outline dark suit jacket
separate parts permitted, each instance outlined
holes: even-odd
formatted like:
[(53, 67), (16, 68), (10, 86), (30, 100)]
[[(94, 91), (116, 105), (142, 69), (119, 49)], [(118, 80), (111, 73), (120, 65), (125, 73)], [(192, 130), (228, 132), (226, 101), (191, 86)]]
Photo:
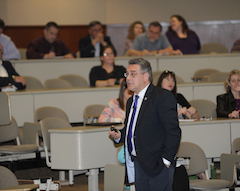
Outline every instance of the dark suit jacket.
[(0, 77), (0, 88), (3, 87), (10, 85), (15, 85), (18, 89), (18, 90), (23, 89), (27, 86), (23, 86), (22, 83), (17, 83), (13, 80), (12, 76), (14, 75), (15, 76), (19, 76), (19, 75), (15, 70), (12, 65), (11, 62), (7, 61), (3, 61), (2, 65), (3, 65), (7, 72), (9, 76), (7, 77)]
[[(150, 84), (147, 90), (139, 112), (136, 124), (134, 135), (134, 142), (138, 161), (140, 165), (144, 171), (149, 177), (153, 177), (159, 174), (162, 170), (165, 165), (163, 162), (162, 158), (164, 158), (171, 162), (172, 165), (175, 165), (175, 156), (179, 145), (181, 133), (179, 126), (178, 117), (177, 118), (176, 99), (170, 91), (162, 89)], [(132, 104), (133, 98), (132, 96), (127, 103), (125, 123), (125, 127), (121, 131), (121, 137), (120, 142), (125, 142), (126, 128), (128, 121), (130, 110)]]
[[(81, 39), (80, 38), (79, 45), (80, 57), (94, 57), (95, 48), (94, 47), (91, 42), (91, 39), (89, 34), (86, 36)], [(107, 44), (112, 46), (112, 48), (113, 46), (115, 57), (116, 55), (117, 54), (115, 49), (110, 39), (110, 37), (106, 36), (104, 36), (104, 41), (108, 43)], [(101, 45), (100, 43), (100, 50), (103, 46), (102, 43)]]
[(217, 110), (216, 108), (217, 113), (217, 117), (227, 117), (228, 119), (228, 115), (233, 112), (231, 111), (237, 110), (237, 103), (232, 93), (230, 92), (228, 92), (228, 93), (220, 95), (217, 96)]

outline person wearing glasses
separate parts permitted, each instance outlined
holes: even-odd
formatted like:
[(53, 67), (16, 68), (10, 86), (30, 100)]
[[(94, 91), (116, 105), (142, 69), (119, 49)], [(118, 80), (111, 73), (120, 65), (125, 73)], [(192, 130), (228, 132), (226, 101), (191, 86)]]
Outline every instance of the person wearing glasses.
[(189, 103), (182, 94), (178, 93), (177, 92), (177, 83), (175, 75), (175, 73), (171, 71), (165, 70), (160, 76), (158, 81), (157, 86), (168, 90), (172, 92), (174, 96), (177, 100), (177, 104), (178, 116), (179, 119), (183, 119), (186, 117), (190, 119), (199, 119), (200, 117), (195, 108), (190, 105)]
[(154, 191), (161, 190), (172, 191), (173, 177), (175, 169), (176, 156), (181, 136), (181, 131), (177, 117), (176, 105), (177, 103), (172, 93), (162, 88), (156, 87), (152, 84), (152, 71), (150, 63), (146, 60), (141, 58), (137, 58), (129, 61), (129, 65), (126, 71), (126, 79), (129, 90), (134, 92), (134, 95), (128, 99), (126, 107), (126, 117), (123, 129), (116, 131), (109, 131), (109, 135), (113, 138), (116, 143), (124, 143), (125, 147), (125, 152), (126, 166), (129, 183), (135, 183), (136, 191), (145, 191), (150, 190)]
[(92, 87), (104, 87), (117, 85), (121, 84), (124, 78), (124, 73), (126, 72), (126, 68), (122, 66), (118, 66), (114, 64), (114, 49), (112, 46), (108, 45), (103, 47), (102, 46), (100, 53), (101, 66), (96, 66), (92, 68), (89, 75), (90, 85)]
[(154, 55), (159, 54), (163, 55), (167, 55), (172, 53), (173, 49), (170, 43), (165, 35), (161, 33), (162, 31), (162, 27), (160, 23), (156, 21), (152, 22), (151, 22), (149, 26), (148, 31), (142, 34), (135, 38), (132, 46), (129, 50), (129, 56), (139, 56)]
[(100, 55), (100, 51), (103, 46), (109, 45), (113, 47), (113, 51), (115, 56), (117, 55), (116, 51), (111, 41), (109, 36), (104, 36), (101, 22), (97, 21), (91, 21), (89, 25), (89, 34), (81, 39), (80, 38), (79, 45), (80, 57), (99, 57)]

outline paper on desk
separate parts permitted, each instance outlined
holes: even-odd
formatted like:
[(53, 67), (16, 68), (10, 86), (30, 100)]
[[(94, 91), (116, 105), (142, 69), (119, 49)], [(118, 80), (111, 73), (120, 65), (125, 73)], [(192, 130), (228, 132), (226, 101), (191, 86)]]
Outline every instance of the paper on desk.
[(179, 122), (191, 122), (196, 121), (196, 119), (179, 119)]
[(2, 90), (2, 92), (15, 91), (17, 90), (16, 86), (13, 85), (13, 86), (0, 89)]

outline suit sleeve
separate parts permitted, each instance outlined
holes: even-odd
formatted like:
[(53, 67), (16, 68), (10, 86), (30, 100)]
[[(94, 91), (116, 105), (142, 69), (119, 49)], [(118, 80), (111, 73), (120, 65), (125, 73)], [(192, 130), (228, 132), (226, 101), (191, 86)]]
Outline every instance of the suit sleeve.
[(221, 117), (228, 118), (228, 116), (230, 112), (228, 111), (227, 110), (225, 104), (226, 106), (226, 104), (223, 97), (221, 96), (217, 96), (217, 110), (216, 108), (217, 113), (217, 117)]
[(165, 136), (164, 149), (162, 157), (168, 160), (169, 161), (173, 162), (175, 155), (176, 155), (180, 140), (181, 136), (181, 131), (179, 127), (179, 125), (176, 108), (176, 100), (172, 93), (167, 91), (164, 91), (164, 92), (159, 101), (160, 101), (158, 105), (159, 115), (160, 120), (161, 118), (161, 124), (165, 133)]
[(10, 62), (6, 61), (5, 60), (4, 66), (8, 73), (9, 77), (0, 77), (0, 87), (4, 87), (10, 85), (14, 85), (16, 86), (18, 90), (23, 89), (27, 86), (23, 86), (22, 83), (17, 83), (13, 80), (12, 76), (14, 75), (15, 76), (20, 76), (15, 70)]
[(91, 42), (91, 39), (90, 41), (85, 37), (81, 39), (80, 38), (79, 45), (80, 57), (90, 57), (94, 56), (92, 54), (93, 51), (94, 53), (95, 49)]
[(43, 59), (44, 55), (44, 53), (41, 53), (39, 52), (37, 44), (33, 42), (31, 42), (28, 47), (27, 50), (27, 54), (26, 52), (27, 59)]

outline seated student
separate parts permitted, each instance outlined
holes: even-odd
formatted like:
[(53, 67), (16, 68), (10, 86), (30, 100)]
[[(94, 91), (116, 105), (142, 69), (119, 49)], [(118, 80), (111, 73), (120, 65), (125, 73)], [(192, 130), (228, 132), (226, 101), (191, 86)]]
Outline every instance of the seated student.
[(237, 39), (234, 43), (232, 49), (231, 48), (231, 53), (240, 53), (240, 39)]
[(113, 47), (113, 51), (115, 56), (117, 55), (116, 51), (111, 41), (109, 36), (104, 36), (104, 34), (102, 32), (102, 26), (101, 22), (97, 21), (91, 21), (89, 25), (89, 34), (81, 39), (80, 38), (79, 45), (80, 57), (99, 57), (100, 55), (100, 51), (103, 46), (109, 45)]
[(28, 46), (26, 56), (27, 54), (27, 59), (49, 59), (54, 58), (57, 56), (61, 56), (68, 59), (76, 57), (75, 53), (70, 50), (65, 44), (64, 42), (58, 39), (57, 38), (59, 30), (59, 26), (54, 22), (48, 22), (45, 27), (44, 32), (43, 30), (44, 35), (32, 41)]
[(185, 20), (182, 16), (178, 15), (175, 15), (171, 16), (171, 26), (169, 26), (168, 30), (166, 33), (166, 35), (174, 50), (172, 53), (173, 54), (179, 55), (182, 54), (199, 54), (199, 53), (201, 46), (199, 38), (195, 32), (189, 29), (187, 24)]
[(1, 18), (0, 21), (0, 42), (2, 45), (3, 52), (2, 59), (4, 60), (8, 60), (13, 59), (11, 60), (20, 59), (20, 53), (13, 42), (10, 37), (4, 34), (3, 33), (5, 25), (4, 21)]
[(114, 50), (112, 46), (106, 45), (108, 46), (105, 46), (101, 49), (100, 54), (101, 66), (96, 66), (91, 69), (89, 76), (90, 82), (90, 86), (94, 87), (94, 86), (98, 87), (102, 87), (118, 85), (123, 81), (124, 77), (124, 73), (126, 72), (126, 68), (122, 66), (118, 66), (114, 64)]
[(234, 70), (230, 72), (226, 83), (226, 88), (227, 92), (226, 94), (218, 95), (217, 98), (217, 110), (216, 108), (217, 113), (217, 117), (234, 118), (239, 118), (240, 104), (240, 71), (235, 69), (236, 70)]
[(129, 49), (130, 49), (133, 44), (134, 39), (141, 34), (145, 32), (145, 28), (142, 22), (140, 21), (136, 21), (134, 22), (130, 25), (130, 26), (128, 30), (128, 35), (126, 41), (125, 39), (125, 43), (124, 54), (126, 54)]
[(160, 23), (156, 21), (152, 22), (149, 25), (148, 31), (140, 35), (134, 39), (134, 42), (132, 46), (129, 50), (129, 56), (141, 56), (159, 54), (171, 54), (173, 50), (173, 49), (170, 43), (165, 35), (161, 33), (162, 31), (162, 27)]
[(128, 90), (126, 80), (124, 79), (120, 87), (119, 95), (118, 99), (111, 99), (106, 107), (102, 112), (98, 120), (98, 122), (121, 122), (123, 123), (125, 119), (126, 105), (127, 101), (133, 94), (134, 93)]
[(200, 118), (199, 115), (194, 107), (192, 107), (182, 94), (178, 93), (177, 92), (177, 84), (176, 80), (175, 73), (167, 70), (160, 75), (157, 86), (168, 90), (172, 92), (175, 97), (176, 97), (177, 101), (178, 118), (180, 119), (184, 119), (186, 117), (190, 119), (198, 119)]
[(2, 53), (3, 51), (1, 43), (0, 44), (0, 91), (4, 91), (4, 89), (10, 90), (15, 91), (13, 90), (18, 90), (25, 89), (26, 87), (26, 80), (17, 73), (13, 67), (11, 63), (12, 62), (7, 61), (3, 61), (2, 58)]

